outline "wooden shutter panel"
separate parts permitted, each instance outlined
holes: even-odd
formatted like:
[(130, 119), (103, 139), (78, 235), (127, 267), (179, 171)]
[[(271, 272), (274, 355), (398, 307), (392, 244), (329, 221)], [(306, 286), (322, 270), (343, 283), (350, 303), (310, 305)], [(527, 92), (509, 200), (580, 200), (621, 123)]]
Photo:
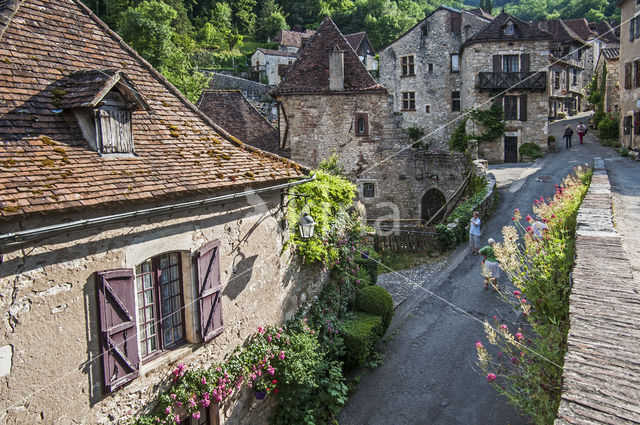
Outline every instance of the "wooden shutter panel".
[(625, 66), (625, 88), (628, 89), (632, 88), (632, 63), (626, 63)]
[(632, 41), (634, 40), (635, 30), (634, 26), (635, 22), (635, 19), (631, 19), (629, 22), (630, 28), (629, 36), (629, 40)]
[(521, 54), (520, 57), (521, 64), (520, 65), (520, 71), (523, 72), (529, 72), (530, 70), (530, 54)]
[(219, 261), (220, 241), (216, 240), (205, 245), (197, 253), (198, 283), (198, 292), (200, 308), (201, 335), (204, 343), (211, 340), (220, 334), (223, 330), (222, 304), (221, 299), (222, 293), (222, 286), (220, 282), (220, 265)]
[(520, 98), (520, 121), (527, 121), (527, 95), (521, 95)]
[(493, 72), (502, 72), (502, 55), (493, 55)]
[(97, 272), (97, 282), (100, 334), (105, 392), (109, 393), (126, 384), (138, 376), (140, 363), (138, 353), (138, 340), (137, 336), (134, 273), (130, 268)]

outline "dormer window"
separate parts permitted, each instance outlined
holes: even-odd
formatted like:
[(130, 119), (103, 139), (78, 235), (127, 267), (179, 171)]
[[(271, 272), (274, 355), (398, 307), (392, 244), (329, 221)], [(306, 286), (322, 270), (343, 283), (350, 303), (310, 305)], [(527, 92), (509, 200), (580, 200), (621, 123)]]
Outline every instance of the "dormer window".
[(62, 109), (72, 112), (75, 117), (85, 139), (91, 147), (101, 154), (134, 154), (134, 137), (132, 129), (132, 112), (138, 110), (148, 110), (149, 106), (123, 72), (118, 70), (91, 70), (73, 73), (54, 93), (54, 103), (58, 103)]
[(509, 20), (506, 24), (504, 30), (505, 35), (515, 35), (515, 26), (513, 22)]

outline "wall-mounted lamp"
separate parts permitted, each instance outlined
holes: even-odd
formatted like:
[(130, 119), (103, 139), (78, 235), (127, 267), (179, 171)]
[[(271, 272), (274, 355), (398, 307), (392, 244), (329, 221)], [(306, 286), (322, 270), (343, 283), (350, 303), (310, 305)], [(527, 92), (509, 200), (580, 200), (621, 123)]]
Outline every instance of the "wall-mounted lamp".
[[(301, 215), (299, 222), (299, 230), (301, 238), (305, 240), (312, 238), (314, 234), (314, 230), (316, 223), (311, 215), (307, 211), (303, 211)], [(305, 201), (305, 208), (307, 204), (307, 198), (311, 195), (304, 195), (292, 194), (284, 192), (283, 191), (282, 195), (282, 200), (281, 204), (283, 209), (287, 207), (292, 200), (296, 198), (303, 198)], [(284, 202), (286, 195), (289, 199), (285, 202)]]

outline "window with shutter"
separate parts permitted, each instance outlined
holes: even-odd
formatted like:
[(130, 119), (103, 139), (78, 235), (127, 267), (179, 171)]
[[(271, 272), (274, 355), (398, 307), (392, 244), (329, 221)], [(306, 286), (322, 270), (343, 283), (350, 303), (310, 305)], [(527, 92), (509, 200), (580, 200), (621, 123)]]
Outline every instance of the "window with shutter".
[(523, 72), (529, 72), (530, 70), (530, 54), (521, 54), (520, 57), (520, 71)]
[(634, 120), (633, 124), (634, 130), (634, 134), (640, 134), (640, 112), (634, 112)]
[(493, 55), (493, 72), (502, 72), (502, 55)]
[(634, 64), (634, 82), (634, 86), (636, 87), (640, 87), (640, 60), (636, 60), (633, 64)]
[(517, 55), (504, 55), (503, 58), (502, 70), (505, 72), (519, 72), (519, 56)]
[(504, 96), (504, 108), (505, 120), (518, 120), (518, 96)]
[(632, 63), (626, 63), (625, 66), (625, 89), (629, 89), (632, 88)]
[(630, 27), (629, 34), (629, 40), (632, 41), (634, 40), (635, 34), (635, 20), (633, 19), (632, 18), (629, 22)]
[(520, 98), (520, 102), (519, 109), (520, 113), (519, 120), (522, 121), (527, 121), (527, 95), (521, 95)]
[(140, 361), (139, 363), (137, 333), (135, 315), (136, 310), (135, 299), (134, 272), (129, 269), (120, 269), (97, 272), (97, 284), (100, 336), (104, 383), (104, 389), (106, 393), (114, 391), (137, 377), (139, 373)]
[(197, 253), (198, 283), (198, 293), (200, 305), (200, 325), (202, 339), (205, 343), (211, 340), (220, 334), (223, 330), (222, 301), (222, 287), (220, 279), (220, 241), (216, 240), (205, 245)]

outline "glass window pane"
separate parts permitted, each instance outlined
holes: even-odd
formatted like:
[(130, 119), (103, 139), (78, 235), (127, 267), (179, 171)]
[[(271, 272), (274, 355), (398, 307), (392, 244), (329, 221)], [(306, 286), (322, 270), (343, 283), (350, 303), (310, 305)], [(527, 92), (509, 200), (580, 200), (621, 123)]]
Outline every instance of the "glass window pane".
[(156, 338), (155, 337), (149, 340), (148, 339), (149, 352), (155, 351), (157, 348)]
[(151, 320), (155, 318), (154, 314), (154, 310), (153, 306), (150, 306), (146, 308), (146, 316), (147, 320)]
[(135, 269), (135, 274), (138, 275), (142, 274), (142, 265), (137, 265)]
[(147, 338), (146, 329), (144, 325), (140, 325), (142, 326), (139, 326), (139, 340), (141, 340), (141, 341)]
[(171, 304), (170, 299), (167, 299), (162, 301), (162, 316), (164, 317), (171, 313)]
[(143, 293), (139, 293), (138, 292), (137, 297), (138, 306), (141, 307), (145, 305), (144, 300)]
[(175, 280), (179, 279), (179, 275), (178, 270), (179, 270), (177, 265), (171, 267), (171, 280)]
[(164, 340), (164, 344), (167, 345), (171, 344), (174, 340), (173, 341), (171, 329), (165, 329), (163, 333)]
[(180, 288), (179, 281), (176, 280), (171, 282), (171, 294), (174, 295), (179, 295), (181, 291), (180, 292)]
[(151, 261), (150, 259), (146, 261), (142, 264), (142, 271), (146, 273), (152, 272), (151, 271)]
[(163, 284), (165, 285), (161, 285), (161, 296), (162, 300), (163, 300), (170, 297), (171, 293), (170, 292), (170, 288), (169, 284)]
[(140, 349), (141, 353), (140, 353), (142, 357), (146, 356), (148, 354), (147, 347), (147, 342), (142, 342), (140, 346)]
[(152, 285), (152, 278), (151, 274), (147, 274), (143, 276), (144, 286), (145, 289), (147, 289), (151, 287)]
[(169, 281), (169, 270), (161, 270), (160, 272), (159, 283), (165, 283)]
[(148, 290), (144, 292), (145, 300), (145, 305), (148, 305), (152, 303), (153, 301), (153, 292), (152, 290)]
[(147, 322), (146, 328), (148, 336), (149, 337), (155, 337), (156, 332), (155, 331), (156, 328), (154, 323), (152, 322), (148, 323)]
[[(136, 276), (136, 288), (138, 292), (141, 291), (142, 291), (142, 277), (140, 276)], [(136, 267), (136, 274), (138, 274), (137, 268), (138, 269), (139, 267), (140, 266)]]
[(169, 266), (168, 257), (167, 255), (163, 255), (161, 256), (160, 257), (160, 268), (166, 268)]
[(182, 327), (179, 326), (174, 328), (174, 340), (177, 340), (175, 341), (182, 339)]
[(175, 312), (179, 312), (182, 306), (181, 299), (179, 296), (177, 296), (172, 299), (172, 311)]
[(180, 254), (176, 253), (171, 253), (170, 256), (170, 263), (173, 264), (178, 264), (178, 259), (179, 259), (178, 255)]

